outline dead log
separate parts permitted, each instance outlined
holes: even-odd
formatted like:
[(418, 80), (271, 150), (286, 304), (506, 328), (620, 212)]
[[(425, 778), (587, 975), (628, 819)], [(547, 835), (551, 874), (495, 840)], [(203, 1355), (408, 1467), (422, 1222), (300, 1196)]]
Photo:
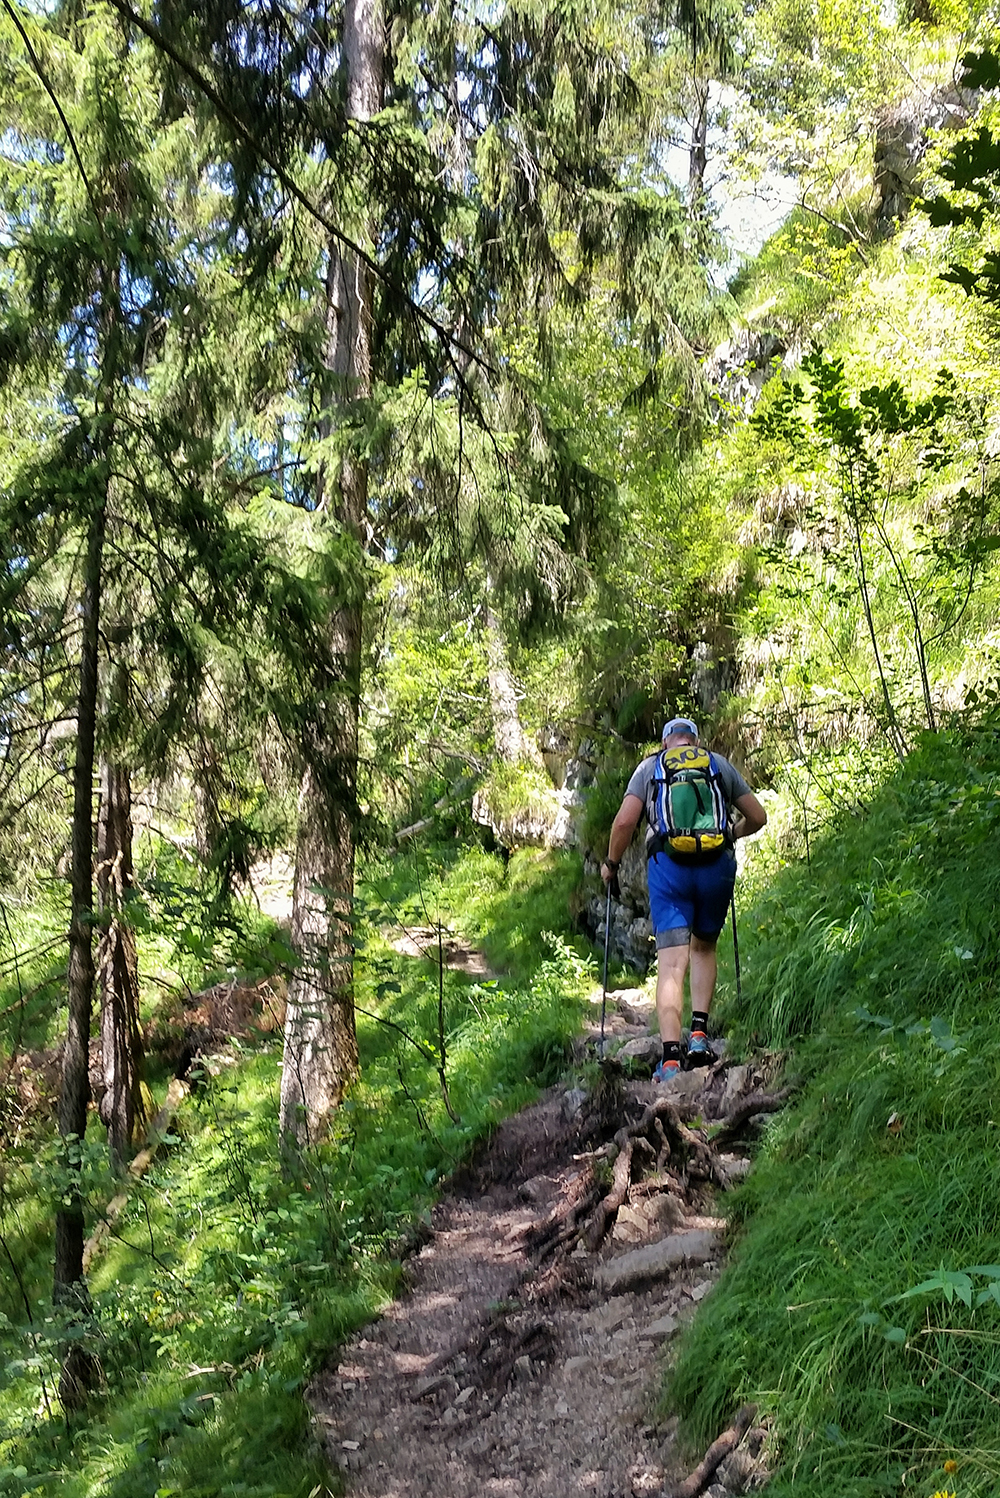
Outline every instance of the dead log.
[(456, 783), (453, 788), (435, 803), (431, 815), (420, 819), (414, 823), (395, 832), (395, 841), (399, 844), (418, 835), (433, 825), (437, 819), (437, 815), (456, 806), (468, 793), (476, 782), (470, 778), (465, 778)]
[(106, 1243), (115, 1222), (126, 1206), (128, 1199), (128, 1188), (131, 1182), (140, 1178), (152, 1163), (177, 1109), (187, 1094), (187, 1085), (176, 1076), (169, 1085), (164, 1103), (149, 1127), (146, 1142), (142, 1150), (131, 1162), (125, 1174), (125, 1188), (112, 1199), (84, 1247), (83, 1268), (85, 1274)]
[(690, 1475), (670, 1491), (669, 1498), (695, 1498), (701, 1493), (720, 1464), (740, 1442), (755, 1419), (758, 1406), (749, 1403), (739, 1410), (731, 1427), (712, 1443), (702, 1460)]

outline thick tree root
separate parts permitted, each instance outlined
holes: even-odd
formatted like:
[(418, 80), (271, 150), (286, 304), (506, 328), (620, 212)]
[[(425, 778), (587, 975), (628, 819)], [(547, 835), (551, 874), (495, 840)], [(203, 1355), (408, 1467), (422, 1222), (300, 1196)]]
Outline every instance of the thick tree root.
[(739, 1410), (731, 1427), (714, 1441), (699, 1464), (685, 1480), (671, 1489), (667, 1498), (696, 1498), (703, 1490), (720, 1464), (736, 1447), (750, 1428), (756, 1416), (757, 1406), (749, 1403)]
[[(582, 1241), (591, 1253), (597, 1249), (614, 1223), (620, 1208), (630, 1197), (668, 1190), (686, 1202), (691, 1183), (706, 1182), (725, 1190), (730, 1184), (719, 1157), (719, 1147), (738, 1138), (751, 1117), (780, 1110), (791, 1094), (791, 1087), (775, 1093), (757, 1092), (739, 1102), (718, 1125), (711, 1141), (689, 1127), (681, 1111), (688, 1111), (685, 1101), (660, 1096), (646, 1106), (638, 1119), (621, 1125), (610, 1142), (586, 1156), (586, 1166), (572, 1195), (536, 1233), (532, 1245), (536, 1263), (568, 1254)], [(597, 1172), (602, 1162), (613, 1162), (610, 1186), (603, 1195)], [(640, 1179), (639, 1162), (642, 1155), (648, 1157), (646, 1179)]]
[[(623, 1129), (615, 1138), (616, 1145), (620, 1141), (618, 1154), (613, 1169), (612, 1185), (608, 1193), (597, 1205), (596, 1209), (583, 1233), (583, 1240), (590, 1251), (595, 1250), (603, 1238), (608, 1224), (615, 1216), (627, 1196), (631, 1180), (631, 1171), (635, 1140)], [(625, 1138), (620, 1138), (624, 1132)]]
[[(475, 1382), (481, 1389), (505, 1387), (520, 1357), (544, 1360), (547, 1350), (547, 1324), (526, 1311), (554, 1296), (569, 1294), (577, 1278), (569, 1259), (581, 1243), (590, 1254), (599, 1249), (626, 1201), (667, 1193), (679, 1202), (682, 1216), (689, 1214), (703, 1184), (726, 1189), (729, 1183), (717, 1149), (718, 1138), (736, 1136), (750, 1117), (779, 1109), (790, 1094), (788, 1089), (776, 1094), (756, 1093), (739, 1104), (720, 1123), (715, 1139), (710, 1142), (681, 1115), (695, 1116), (697, 1106), (682, 1098), (658, 1097), (644, 1107), (639, 1117), (622, 1124), (606, 1144), (574, 1159), (582, 1166), (554, 1210), (529, 1233), (524, 1245), (528, 1258), (520, 1284), (510, 1292), (518, 1298), (517, 1310), (500, 1306), (465, 1339), (441, 1352), (428, 1364), (411, 1397), (417, 1401), (434, 1392), (449, 1368), (462, 1367), (465, 1379), (476, 1368)], [(721, 1436), (701, 1466), (714, 1456), (711, 1471), (743, 1433)]]
[[(644, 1153), (651, 1157), (659, 1189), (672, 1190), (685, 1197), (689, 1180), (711, 1181), (723, 1189), (727, 1183), (715, 1149), (684, 1123), (676, 1106), (669, 1098), (661, 1097), (649, 1104), (638, 1120), (619, 1129), (607, 1150), (614, 1158), (611, 1188), (599, 1203), (589, 1222), (579, 1235), (590, 1251), (596, 1250), (614, 1221), (619, 1210), (633, 1189), (632, 1172), (638, 1154)], [(664, 1168), (667, 1160), (683, 1162), (681, 1171), (667, 1173)]]
[(595, 1176), (592, 1160), (587, 1165), (575, 1182), (573, 1194), (543, 1223), (535, 1230), (528, 1245), (536, 1265), (568, 1246), (572, 1248), (580, 1239), (581, 1221), (587, 1217), (601, 1197), (602, 1187)]
[(717, 1147), (726, 1145), (739, 1137), (748, 1121), (755, 1116), (772, 1113), (780, 1110), (792, 1095), (794, 1088), (786, 1087), (775, 1093), (754, 1093), (743, 1099), (721, 1123), (713, 1137), (713, 1144)]

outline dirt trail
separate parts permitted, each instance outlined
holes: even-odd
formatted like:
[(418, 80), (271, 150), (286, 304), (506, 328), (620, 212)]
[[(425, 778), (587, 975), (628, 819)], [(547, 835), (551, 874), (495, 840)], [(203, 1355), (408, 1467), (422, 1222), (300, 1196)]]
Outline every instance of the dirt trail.
[[(674, 1420), (657, 1415), (663, 1348), (715, 1283), (723, 1252), (717, 1193), (746, 1172), (746, 1128), (781, 1101), (766, 1094), (766, 1070), (719, 1062), (707, 1071), (689, 1074), (670, 1095), (608, 1063), (593, 1096), (558, 1089), (502, 1125), (483, 1153), (436, 1206), (427, 1240), (407, 1261), (408, 1292), (340, 1352), (339, 1362), (316, 1378), (309, 1392), (315, 1425), (332, 1464), (343, 1470), (349, 1498), (559, 1498), (707, 1492), (715, 1498), (763, 1485), (767, 1476), (765, 1432), (750, 1427), (731, 1455), (692, 1478), (677, 1449)], [(648, 1006), (638, 992), (609, 996), (607, 1036), (640, 1052), (648, 1042)], [(698, 1123), (731, 1119), (712, 1145)]]

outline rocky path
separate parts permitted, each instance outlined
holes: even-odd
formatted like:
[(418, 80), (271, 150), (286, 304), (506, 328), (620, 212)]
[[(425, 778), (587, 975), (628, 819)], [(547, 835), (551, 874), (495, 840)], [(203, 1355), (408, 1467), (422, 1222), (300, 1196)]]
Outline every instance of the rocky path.
[[(343, 1470), (348, 1498), (494, 1498), (529, 1494), (544, 1498), (709, 1493), (715, 1498), (766, 1482), (766, 1438), (744, 1411), (741, 1429), (693, 1476), (676, 1448), (675, 1421), (658, 1410), (663, 1351), (715, 1282), (724, 1249), (716, 1195), (746, 1170), (746, 1125), (781, 1102), (766, 1093), (764, 1071), (720, 1062), (706, 1072), (688, 1074), (679, 1090), (666, 1096), (647, 1081), (629, 1081), (615, 1062), (606, 1063), (594, 1095), (556, 1090), (502, 1126), (480, 1158), (437, 1205), (428, 1238), (407, 1262), (408, 1291), (348, 1346), (309, 1389), (314, 1421), (332, 1464)], [(648, 1014), (641, 993), (609, 996), (608, 1041), (634, 1053), (648, 1047)], [(708, 1142), (703, 1123), (728, 1120), (729, 1147)]]

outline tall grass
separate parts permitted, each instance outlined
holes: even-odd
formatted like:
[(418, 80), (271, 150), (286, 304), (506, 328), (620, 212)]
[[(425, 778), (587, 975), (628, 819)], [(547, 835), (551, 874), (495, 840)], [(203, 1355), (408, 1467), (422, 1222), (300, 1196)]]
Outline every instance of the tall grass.
[(669, 1378), (669, 1397), (685, 1415), (693, 1442), (711, 1440), (742, 1400), (755, 1399), (773, 1422), (781, 1461), (772, 1488), (775, 1498), (959, 1491), (966, 1498), (995, 1494), (1000, 1476), (1000, 1163), (995, 1105), (1000, 1059), (996, 993), (998, 950), (995, 911), (1000, 882), (1000, 748), (996, 732), (929, 738), (859, 817), (846, 817), (813, 852), (811, 866), (784, 869), (745, 915), (744, 1012), (728, 1005), (730, 1031), (790, 1051), (789, 1069), (801, 1088), (795, 1102), (769, 1129), (756, 1170), (730, 1204), (732, 1257)]

